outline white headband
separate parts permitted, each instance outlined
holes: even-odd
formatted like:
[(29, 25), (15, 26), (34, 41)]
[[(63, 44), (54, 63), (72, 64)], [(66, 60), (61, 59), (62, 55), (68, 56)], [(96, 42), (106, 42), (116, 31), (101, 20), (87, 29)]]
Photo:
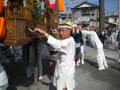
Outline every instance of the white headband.
[(72, 27), (71, 26), (63, 25), (62, 26), (58, 26), (58, 29), (65, 28), (71, 29)]
[(73, 24), (72, 27), (76, 27), (77, 25), (78, 24)]

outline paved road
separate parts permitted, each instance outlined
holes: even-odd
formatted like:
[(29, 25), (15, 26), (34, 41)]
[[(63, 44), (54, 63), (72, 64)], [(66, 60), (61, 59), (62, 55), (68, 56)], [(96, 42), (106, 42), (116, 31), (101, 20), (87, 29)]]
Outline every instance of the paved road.
[[(87, 46), (86, 53), (86, 61), (85, 65), (81, 65), (81, 66), (77, 68), (77, 72), (78, 88), (77, 86), (76, 90), (120, 90), (120, 85), (119, 87), (120, 81), (120, 64), (117, 62), (118, 58), (118, 53), (112, 50), (109, 50), (105, 49), (105, 55), (106, 55), (109, 66), (109, 69), (104, 71), (98, 71), (96, 67), (97, 66), (96, 61), (97, 61), (95, 57), (96, 57), (96, 55), (97, 51), (95, 49), (89, 48)], [(90, 52), (87, 52), (88, 51)]]
[[(85, 63), (83, 66), (81, 63), (79, 67), (76, 67), (76, 72), (77, 72), (76, 74), (77, 86), (75, 90), (120, 90), (120, 63), (117, 62), (118, 58), (118, 53), (116, 51), (112, 50), (105, 49), (105, 54), (109, 65), (109, 69), (102, 71), (98, 71), (97, 67), (97, 63), (96, 56), (97, 52), (96, 49), (95, 49), (88, 47), (86, 48)], [(28, 86), (18, 85), (16, 86), (17, 90), (57, 90), (50, 85), (45, 82), (48, 80), (48, 79), (46, 75), (45, 75), (42, 81), (40, 81), (36, 84), (29, 84)]]

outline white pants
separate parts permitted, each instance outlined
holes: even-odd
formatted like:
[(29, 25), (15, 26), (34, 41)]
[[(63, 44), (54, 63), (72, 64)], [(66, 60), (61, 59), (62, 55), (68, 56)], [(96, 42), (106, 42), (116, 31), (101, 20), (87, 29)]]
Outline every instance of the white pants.
[(98, 48), (98, 53), (97, 58), (98, 66), (99, 68), (103, 68), (108, 66), (107, 63), (107, 61), (106, 61), (104, 53), (103, 48)]
[(80, 52), (81, 54), (81, 61), (84, 61), (84, 46), (82, 44)]
[(63, 72), (59, 70), (57, 66), (56, 65), (55, 71), (53, 84), (57, 89), (58, 90), (63, 90), (63, 88), (67, 88), (67, 90), (74, 90), (76, 86), (75, 73), (75, 67), (71, 67), (71, 69), (72, 70), (68, 71), (69, 72), (65, 74), (64, 72), (64, 74), (60, 72)]

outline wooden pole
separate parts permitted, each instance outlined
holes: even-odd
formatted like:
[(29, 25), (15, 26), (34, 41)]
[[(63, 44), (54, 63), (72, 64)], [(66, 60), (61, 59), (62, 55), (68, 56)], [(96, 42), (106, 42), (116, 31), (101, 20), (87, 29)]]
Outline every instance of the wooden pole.
[(104, 14), (105, 16), (104, 11), (104, 0), (99, 0), (99, 21), (100, 19), (99, 24), (99, 31), (101, 31), (104, 27)]
[(120, 29), (120, 0), (119, 1), (119, 12), (118, 10), (119, 14), (119, 31)]
[(55, 4), (56, 8), (56, 17), (58, 21), (59, 24), (59, 15), (58, 4), (57, 0), (56, 1), (56, 6)]

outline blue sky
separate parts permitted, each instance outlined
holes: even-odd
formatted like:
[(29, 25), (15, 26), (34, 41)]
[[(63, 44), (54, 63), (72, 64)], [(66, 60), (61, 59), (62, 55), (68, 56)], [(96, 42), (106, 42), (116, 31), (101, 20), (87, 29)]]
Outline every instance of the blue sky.
[[(104, 6), (105, 10), (105, 13), (109, 14), (118, 13), (118, 0), (104, 0), (105, 8)], [(65, 7), (66, 7), (66, 3), (67, 1), (67, 5), (71, 8), (81, 3), (81, 1), (86, 1), (99, 5), (99, 0), (64, 0)]]
[(118, 0), (105, 0), (105, 9), (106, 13), (118, 13)]

